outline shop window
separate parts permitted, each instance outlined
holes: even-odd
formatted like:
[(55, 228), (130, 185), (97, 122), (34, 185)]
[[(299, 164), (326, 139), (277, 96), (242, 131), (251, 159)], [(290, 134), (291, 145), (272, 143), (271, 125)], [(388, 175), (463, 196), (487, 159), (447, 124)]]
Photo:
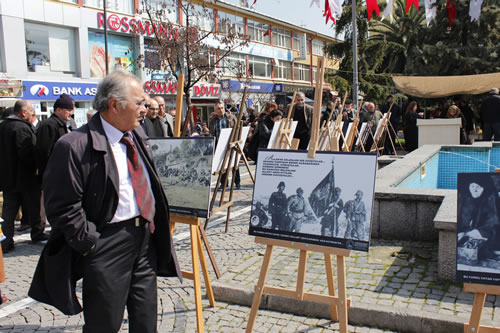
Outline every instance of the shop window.
[[(135, 59), (132, 42), (131, 38), (112, 34), (108, 34), (108, 67), (110, 72), (118, 68), (130, 72), (131, 74), (135, 74), (135, 70), (134, 61)], [(90, 71), (91, 77), (102, 78), (106, 75), (106, 69), (104, 39), (104, 34), (100, 32), (89, 32), (88, 38), (89, 42), (89, 55)]]
[(256, 56), (250, 56), (249, 59), (249, 65), (250, 75), (254, 76), (255, 77), (271, 77), (271, 70), (270, 59)]
[[(128, 14), (134, 14), (134, 0), (106, 0), (106, 9), (108, 10), (115, 11)], [(84, 5), (101, 9), (103, 9), (103, 0), (84, 0)]]
[(280, 28), (273, 27), (272, 31), (273, 33), (273, 45), (287, 48), (291, 48), (291, 32)]
[(320, 56), (324, 56), (324, 51), (325, 45), (324, 41), (323, 41), (315, 39), (312, 42), (312, 54), (315, 55)]
[(221, 62), (221, 68), (224, 75), (228, 76), (232, 76), (245, 75), (246, 71), (246, 56), (242, 54), (233, 53), (228, 56), (224, 57)]
[(231, 35), (233, 34), (241, 38), (245, 37), (245, 29), (244, 18), (231, 14), (220, 11), (218, 11), (218, 32), (222, 34)]
[(268, 33), (269, 27), (269, 25), (262, 23), (250, 20), (247, 20), (248, 30), (248, 35), (251, 41), (254, 41), (261, 42), (269, 44), (270, 42), (270, 34)]
[(29, 23), (25, 23), (25, 36), (27, 63), (28, 70), (32, 72), (55, 72), (76, 73), (75, 35), (73, 30), (69, 29)]
[(283, 61), (279, 61), (279, 62), (274, 64), (273, 69), (274, 67), (274, 78), (276, 79), (280, 79), (291, 80), (292, 67), (292, 63), (291, 62)]
[(310, 67), (309, 65), (299, 64), (295, 64), (294, 67), (294, 79), (300, 81), (310, 81)]

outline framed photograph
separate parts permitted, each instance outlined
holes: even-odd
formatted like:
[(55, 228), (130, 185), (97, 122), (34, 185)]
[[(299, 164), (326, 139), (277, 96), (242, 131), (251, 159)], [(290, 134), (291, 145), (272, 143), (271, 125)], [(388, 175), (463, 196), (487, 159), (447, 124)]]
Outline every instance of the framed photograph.
[(457, 181), (457, 192), (458, 196), (457, 213), (457, 280), (471, 283), (500, 285), (500, 173), (459, 173)]
[(214, 151), (214, 137), (183, 137), (181, 138), (161, 138), (149, 139), (153, 153), (153, 160), (159, 175), (163, 189), (167, 197), (171, 213), (207, 218), (209, 217), (209, 202), (211, 187), (211, 170)]
[(316, 158), (308, 158), (306, 151), (282, 150), (259, 150), (259, 158), (257, 164), (249, 231), (250, 235), (355, 250), (368, 251), (370, 241), (372, 212), (377, 161), (377, 155), (372, 153), (317, 152)]

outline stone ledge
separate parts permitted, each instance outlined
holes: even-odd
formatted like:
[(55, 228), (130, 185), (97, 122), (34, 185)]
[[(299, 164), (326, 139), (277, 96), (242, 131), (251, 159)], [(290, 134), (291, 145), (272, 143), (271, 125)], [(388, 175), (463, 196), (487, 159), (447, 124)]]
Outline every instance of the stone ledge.
[[(428, 312), (409, 310), (402, 310), (391, 307), (372, 304), (360, 303), (355, 303), (349, 309), (349, 324), (354, 325), (363, 325), (404, 332), (427, 333), (427, 332), (438, 333), (464, 332), (464, 322), (460, 319)], [(283, 312), (312, 317), (330, 319), (329, 305), (296, 300), (272, 295), (263, 295), (260, 306), (260, 309)], [(253, 291), (249, 288), (231, 285), (218, 282), (214, 282), (212, 285), (216, 300), (250, 307), (253, 299)]]

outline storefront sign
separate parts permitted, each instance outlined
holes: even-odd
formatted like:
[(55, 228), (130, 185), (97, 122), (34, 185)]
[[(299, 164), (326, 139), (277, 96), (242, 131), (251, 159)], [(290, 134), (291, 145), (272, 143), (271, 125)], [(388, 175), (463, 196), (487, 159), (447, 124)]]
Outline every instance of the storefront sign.
[(314, 94), (314, 87), (310, 86), (292, 85), (287, 84), (283, 84), (283, 88), (282, 92), (286, 93), (301, 92), (302, 92), (307, 95), (312, 94)]
[[(162, 34), (169, 38), (173, 37), (177, 39), (178, 31), (175, 27), (171, 32), (165, 27), (158, 23), (152, 23), (148, 21), (126, 16), (120, 16), (116, 14), (108, 14), (107, 25), (108, 29), (118, 32), (139, 34), (145, 36), (154, 36), (156, 30), (160, 36)], [(98, 11), (97, 16), (97, 24), (99, 29), (104, 29), (104, 13)]]
[(0, 97), (21, 97), (23, 96), (21, 80), (0, 80)]
[(237, 80), (223, 79), (220, 80), (221, 86), (221, 91), (229, 91), (238, 92), (243, 91), (245, 87), (248, 87), (248, 91), (251, 92), (262, 93), (266, 93), (281, 92), (282, 88), (282, 84), (278, 84), (266, 82), (256, 82), (256, 81), (248, 83), (246, 82), (241, 82)]
[(25, 88), (24, 98), (28, 100), (37, 100), (50, 101), (55, 100), (60, 97), (61, 94), (67, 94), (77, 101), (93, 100), (97, 90), (97, 83), (88, 83), (66, 82), (40, 81), (22, 81)]
[[(124, 70), (132, 74), (135, 74), (134, 65), (135, 57), (131, 38), (129, 37), (110, 34), (108, 37), (108, 68), (109, 72), (119, 69)], [(91, 77), (98, 78), (104, 78), (106, 74), (106, 68), (104, 38), (104, 34), (100, 32), (96, 32), (90, 31), (88, 35), (89, 55), (89, 64)]]
[(196, 84), (192, 89), (192, 93), (193, 97), (210, 98), (218, 98), (220, 89), (219, 85), (215, 84)]
[(176, 94), (177, 92), (177, 82), (169, 81), (146, 81), (144, 84), (143, 88), (145, 93), (150, 94)]

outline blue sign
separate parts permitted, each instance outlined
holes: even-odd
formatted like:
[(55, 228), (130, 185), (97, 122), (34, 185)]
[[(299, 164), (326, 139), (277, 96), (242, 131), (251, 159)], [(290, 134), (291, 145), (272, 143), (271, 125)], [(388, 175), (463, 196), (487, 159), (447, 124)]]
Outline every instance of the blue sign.
[(239, 92), (243, 91), (245, 87), (248, 87), (248, 92), (263, 93), (269, 93), (278, 92), (275, 87), (278, 84), (266, 82), (259, 82), (255, 81), (251, 82), (241, 82), (237, 80), (225, 79), (221, 79), (220, 82), (222, 91), (228, 91)]
[(67, 94), (77, 101), (88, 101), (93, 100), (97, 90), (97, 83), (62, 82), (46, 81), (22, 81), (23, 86), (25, 86), (25, 90), (23, 95), (25, 99), (32, 100), (37, 100), (50, 101), (58, 99), (61, 94)]

